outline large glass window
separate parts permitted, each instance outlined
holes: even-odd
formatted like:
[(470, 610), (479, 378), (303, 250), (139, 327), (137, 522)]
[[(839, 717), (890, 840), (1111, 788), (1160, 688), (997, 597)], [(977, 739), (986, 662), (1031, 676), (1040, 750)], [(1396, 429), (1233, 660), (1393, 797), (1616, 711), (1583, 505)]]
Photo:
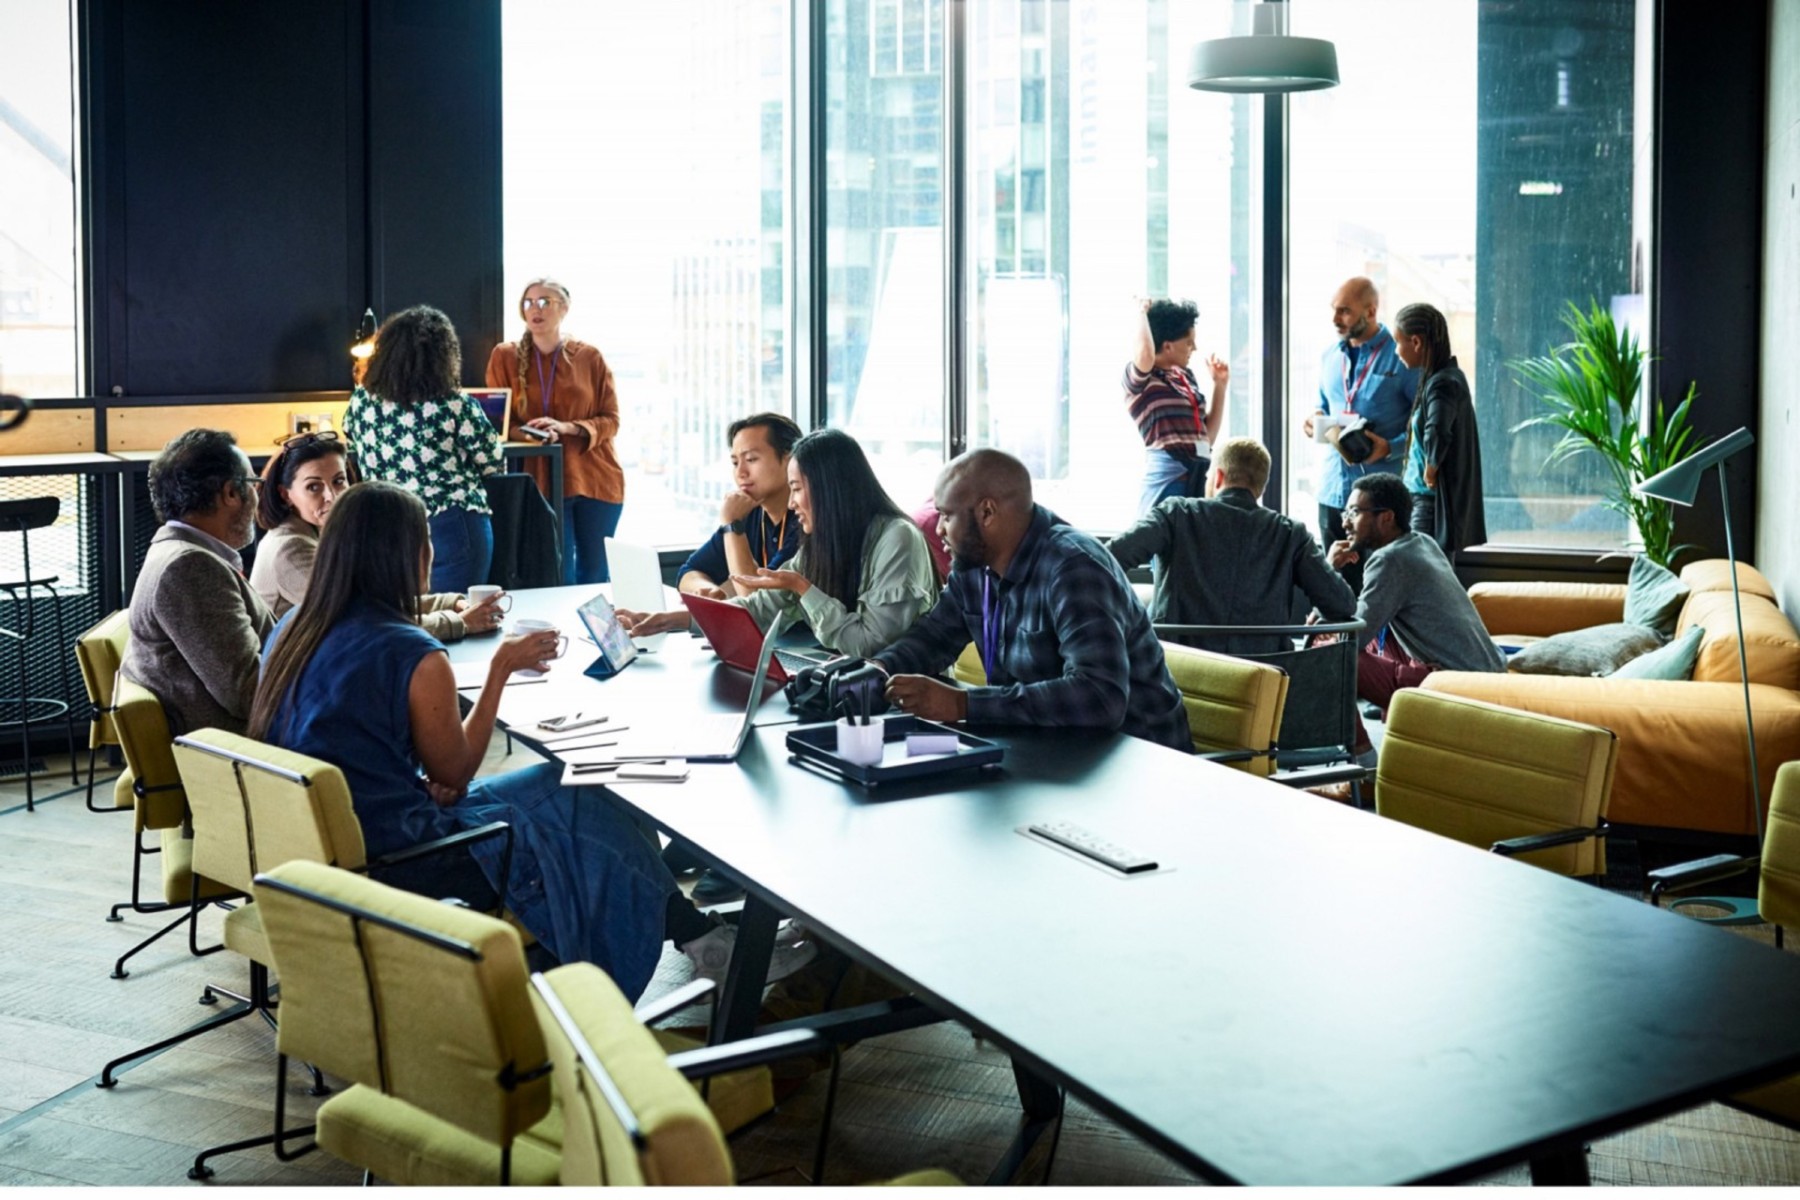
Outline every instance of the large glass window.
[(593, 4), (584, 0), (543, 0), (503, 6), (505, 271), (509, 329), (518, 323), (511, 304), (533, 276), (553, 275), (573, 291), (565, 332), (599, 347), (614, 371), (622, 410), (617, 444), (628, 484), (620, 537), (656, 544), (692, 544), (709, 530), (730, 477), (725, 430), (736, 418), (762, 409), (790, 413), (788, 106), (791, 38), (788, 0), (661, 0), (654, 4)]
[(70, 0), (0, 0), (0, 315), (0, 390), (29, 398), (71, 396), (80, 392), (77, 317), (74, 157), (73, 67)]
[(1185, 86), (1186, 48), (1198, 39), (1232, 33), (1233, 7), (1154, 0), (970, 0), (966, 212), (969, 259), (969, 445), (999, 447), (1019, 456), (1032, 469), (1039, 499), (1073, 522), (1094, 529), (1120, 529), (1134, 520), (1145, 449), (1126, 410), (1122, 376), (1136, 343), (1140, 297), (1177, 296), (1194, 300), (1200, 308), (1194, 369), (1207, 389), (1206, 355), (1217, 355), (1233, 368), (1225, 424), (1233, 434), (1253, 430), (1252, 258), (1247, 212), (1256, 184), (1249, 153), (1255, 109), (1249, 99), (1197, 94)]
[(1467, 0), (1368, 0), (1351, 6), (1307, 0), (1294, 4), (1293, 32), (1336, 42), (1343, 82), (1337, 89), (1297, 95), (1291, 101), (1289, 264), (1290, 339), (1289, 512), (1314, 523), (1321, 449), (1300, 435), (1300, 417), (1316, 407), (1321, 358), (1333, 340), (1329, 299), (1345, 278), (1365, 274), (1379, 286), (1384, 323), (1409, 302), (1430, 302), (1446, 314), (1454, 352), (1470, 380), (1479, 417), (1489, 543), (1604, 548), (1624, 541), (1623, 519), (1600, 504), (1605, 472), (1591, 457), (1546, 468), (1552, 433), (1512, 429), (1541, 410), (1507, 365), (1567, 340), (1559, 319), (1564, 302), (1596, 300), (1642, 330), (1642, 227), (1634, 228), (1634, 47), (1637, 0), (1522, 0), (1499, 6)]
[(826, 236), (827, 423), (857, 437), (894, 500), (909, 509), (928, 495), (945, 455), (944, 345), (945, 317), (942, 168), (944, 0), (826, 0)]

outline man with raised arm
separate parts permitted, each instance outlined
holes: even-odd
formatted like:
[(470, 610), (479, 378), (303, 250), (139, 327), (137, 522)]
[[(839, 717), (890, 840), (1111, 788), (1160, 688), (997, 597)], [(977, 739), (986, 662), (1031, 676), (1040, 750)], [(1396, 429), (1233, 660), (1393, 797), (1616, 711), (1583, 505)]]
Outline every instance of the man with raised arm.
[[(1112, 729), (1191, 753), (1192, 743), (1181, 697), (1168, 672), (1160, 643), (1123, 573), (1105, 547), (1033, 502), (1030, 474), (1020, 461), (998, 450), (980, 449), (958, 456), (942, 470), (934, 490), (941, 534), (952, 554), (952, 572), (936, 604), (910, 632), (869, 660), (889, 675), (886, 696), (898, 709), (930, 720)], [(973, 641), (987, 673), (987, 686), (963, 689), (936, 677)]]

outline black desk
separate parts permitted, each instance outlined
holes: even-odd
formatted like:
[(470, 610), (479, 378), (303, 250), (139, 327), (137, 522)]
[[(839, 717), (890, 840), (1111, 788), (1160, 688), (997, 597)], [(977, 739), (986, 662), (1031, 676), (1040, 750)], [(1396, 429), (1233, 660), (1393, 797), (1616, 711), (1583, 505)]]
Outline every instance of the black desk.
[[(1004, 773), (955, 776), (933, 787), (862, 791), (789, 764), (782, 727), (760, 729), (738, 764), (695, 764), (686, 785), (616, 785), (606, 790), (664, 830), (687, 839), (748, 884), (753, 903), (798, 915), (857, 958), (978, 1031), (1207, 1178), (1269, 1184), (1378, 1184), (1466, 1179), (1519, 1160), (1576, 1170), (1583, 1141), (1800, 1068), (1800, 959), (1590, 887), (1131, 738), (1012, 730)], [(1030, 820), (1072, 818), (1173, 868), (1123, 881), (1014, 833)], [(632, 669), (599, 687), (610, 702), (678, 703), (669, 681), (719, 675), (688, 641), (670, 639), (662, 673)]]

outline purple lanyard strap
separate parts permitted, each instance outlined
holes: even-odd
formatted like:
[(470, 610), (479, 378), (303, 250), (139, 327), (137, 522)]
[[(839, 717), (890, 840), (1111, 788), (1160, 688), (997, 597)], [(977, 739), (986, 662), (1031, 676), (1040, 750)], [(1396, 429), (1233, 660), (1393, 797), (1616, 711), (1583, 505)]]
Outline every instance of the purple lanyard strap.
[(982, 578), (982, 638), (980, 650), (984, 671), (992, 679), (998, 662), (1001, 628), (1000, 598), (993, 585), (994, 577), (991, 570), (984, 568)]
[(544, 356), (534, 348), (534, 362), (540, 387), (543, 416), (550, 416), (550, 399), (554, 386), (560, 355), (560, 344), (551, 353), (549, 374), (546, 382), (543, 360)]

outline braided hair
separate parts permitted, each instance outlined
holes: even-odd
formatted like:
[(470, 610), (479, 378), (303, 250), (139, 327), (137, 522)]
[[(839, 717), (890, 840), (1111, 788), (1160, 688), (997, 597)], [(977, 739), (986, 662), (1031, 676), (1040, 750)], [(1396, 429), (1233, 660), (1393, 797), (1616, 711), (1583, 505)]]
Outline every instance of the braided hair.
[(1405, 305), (1395, 317), (1394, 330), (1398, 333), (1422, 338), (1424, 354), (1420, 380), (1415, 397), (1423, 395), (1426, 383), (1436, 372), (1451, 364), (1452, 355), (1446, 318), (1435, 306), (1423, 303)]
[[(518, 383), (515, 411), (529, 414), (528, 395), (528, 382), (533, 346), (530, 330), (528, 325), (516, 343), (516, 363)], [(519, 302), (521, 306), (530, 290), (535, 287), (549, 289), (559, 294), (566, 307), (570, 303), (571, 294), (567, 286), (550, 277), (538, 277), (527, 282), (521, 292)], [(560, 350), (565, 362), (573, 362), (565, 340)]]

